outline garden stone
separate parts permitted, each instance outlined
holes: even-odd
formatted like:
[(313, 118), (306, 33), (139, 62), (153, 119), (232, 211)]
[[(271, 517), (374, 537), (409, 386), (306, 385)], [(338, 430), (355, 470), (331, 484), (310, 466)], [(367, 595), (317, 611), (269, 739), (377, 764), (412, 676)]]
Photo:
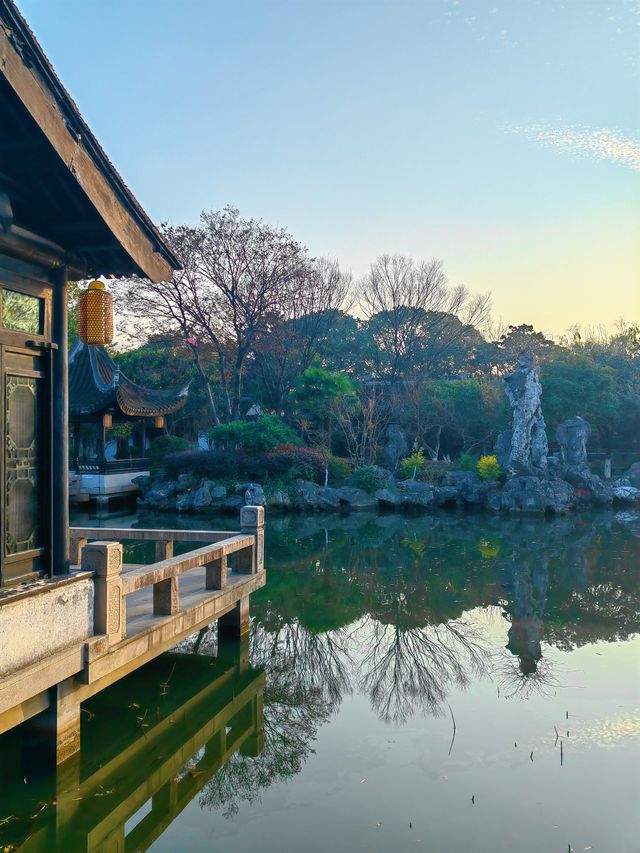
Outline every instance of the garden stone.
[(266, 503), (266, 498), (262, 485), (255, 483), (251, 483), (247, 488), (244, 495), (245, 504), (249, 506), (264, 506)]
[[(529, 475), (512, 477), (505, 485), (500, 494), (500, 509), (514, 513), (538, 513), (542, 514), (546, 512), (563, 513), (569, 511), (575, 504), (575, 491), (563, 480), (552, 480)], [(490, 506), (496, 506), (497, 500), (492, 495), (488, 502)]]
[(402, 495), (395, 489), (389, 488), (377, 490), (374, 495), (375, 499), (379, 502), (379, 504), (385, 507), (392, 507), (396, 508), (402, 505), (403, 501)]
[(319, 499), (318, 494), (320, 487), (316, 484), (309, 481), (301, 480), (296, 480), (292, 488), (292, 495), (294, 504), (304, 508), (317, 508)]
[(193, 507), (193, 497), (192, 493), (179, 494), (176, 500), (175, 507), (177, 511), (182, 512), (190, 511)]
[(355, 509), (370, 509), (375, 507), (377, 503), (376, 498), (363, 490), (345, 486), (335, 490), (339, 500), (339, 504), (348, 506)]
[(590, 472), (586, 466), (582, 465), (578, 466), (568, 466), (563, 469), (563, 478), (575, 488), (578, 498), (582, 501), (588, 503), (594, 503), (600, 505), (610, 505), (613, 498), (612, 489), (598, 476)]
[(435, 493), (436, 503), (439, 506), (451, 505), (459, 502), (460, 496), (458, 489), (456, 487), (449, 485), (436, 487)]
[(318, 506), (325, 509), (332, 509), (339, 508), (341, 505), (340, 497), (337, 489), (330, 487), (323, 487), (318, 489), (317, 496)]
[(287, 492), (283, 490), (275, 490), (269, 501), (269, 506), (276, 508), (288, 508), (291, 504), (291, 500)]
[(392, 471), (396, 470), (401, 459), (407, 457), (409, 453), (409, 446), (405, 431), (397, 424), (391, 424), (387, 427), (385, 435), (386, 439), (384, 449), (385, 460)]
[(191, 494), (191, 507), (196, 511), (201, 511), (211, 506), (212, 501), (210, 491), (205, 484)]
[(227, 497), (227, 487), (220, 485), (216, 485), (215, 483), (211, 482), (209, 489), (210, 494), (213, 501), (221, 500)]
[(434, 505), (436, 501), (436, 491), (434, 487), (429, 484), (411, 480), (406, 480), (398, 483), (398, 488), (402, 496), (404, 505), (411, 507), (429, 507)]
[(253, 485), (251, 482), (237, 482), (234, 487), (234, 492), (238, 495), (244, 496), (245, 492), (249, 488)]
[(640, 489), (640, 462), (634, 462), (625, 473), (625, 477), (629, 479), (631, 485), (636, 488)]
[(616, 483), (612, 490), (612, 494), (614, 501), (624, 503), (634, 503), (640, 499), (640, 490), (630, 485)]
[(587, 421), (577, 415), (574, 419), (568, 419), (557, 425), (556, 436), (560, 449), (561, 459), (564, 465), (575, 466), (587, 466), (587, 442), (591, 434), (591, 426)]

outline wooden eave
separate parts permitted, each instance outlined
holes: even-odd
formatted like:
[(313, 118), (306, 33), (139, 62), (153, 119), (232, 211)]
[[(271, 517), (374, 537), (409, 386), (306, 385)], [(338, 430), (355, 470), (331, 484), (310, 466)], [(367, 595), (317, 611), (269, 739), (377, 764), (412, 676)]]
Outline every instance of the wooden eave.
[[(180, 263), (110, 162), (59, 79), (26, 23), (10, 0), (0, 0), (0, 71), (92, 207), (130, 260), (130, 270), (120, 265), (119, 274), (141, 273), (156, 283), (168, 279)], [(106, 275), (113, 270), (102, 270)]]

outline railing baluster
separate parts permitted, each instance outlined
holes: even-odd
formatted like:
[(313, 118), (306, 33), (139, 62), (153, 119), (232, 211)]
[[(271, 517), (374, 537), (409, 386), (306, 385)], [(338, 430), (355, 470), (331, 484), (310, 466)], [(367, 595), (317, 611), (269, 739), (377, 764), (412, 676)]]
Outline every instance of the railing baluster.
[(175, 615), (179, 610), (179, 581), (178, 577), (171, 577), (153, 584), (153, 611), (154, 615)]
[(206, 589), (213, 590), (221, 590), (225, 588), (227, 584), (228, 562), (225, 555), (205, 565), (206, 576), (205, 585)]

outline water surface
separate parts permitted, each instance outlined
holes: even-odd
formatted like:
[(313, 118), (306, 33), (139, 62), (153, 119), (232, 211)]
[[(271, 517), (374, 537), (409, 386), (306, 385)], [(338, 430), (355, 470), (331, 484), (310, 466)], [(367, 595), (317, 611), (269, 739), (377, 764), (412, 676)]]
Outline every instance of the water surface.
[[(526, 851), (640, 851), (640, 735), (639, 642), (640, 514), (614, 513), (559, 519), (508, 519), (443, 513), (434, 516), (368, 515), (270, 518), (267, 527), (267, 586), (253, 595), (251, 645), (217, 648), (215, 628), (187, 641), (179, 649), (93, 699), (83, 714), (83, 751), (76, 777), (52, 779), (35, 753), (2, 739), (4, 772), (0, 842), (24, 850), (77, 849), (275, 851)], [(130, 521), (136, 526), (229, 528), (230, 520), (147, 515)]]

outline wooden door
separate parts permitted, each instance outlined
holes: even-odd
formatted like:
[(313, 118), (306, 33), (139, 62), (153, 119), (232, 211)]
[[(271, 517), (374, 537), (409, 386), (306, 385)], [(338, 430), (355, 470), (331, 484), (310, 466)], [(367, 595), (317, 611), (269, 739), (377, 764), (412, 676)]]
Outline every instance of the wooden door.
[(47, 299), (38, 288), (23, 286), (20, 291), (0, 285), (0, 585), (12, 584), (38, 576), (48, 569), (50, 548), (50, 494), (51, 402), (49, 389), (50, 353), (45, 336)]

